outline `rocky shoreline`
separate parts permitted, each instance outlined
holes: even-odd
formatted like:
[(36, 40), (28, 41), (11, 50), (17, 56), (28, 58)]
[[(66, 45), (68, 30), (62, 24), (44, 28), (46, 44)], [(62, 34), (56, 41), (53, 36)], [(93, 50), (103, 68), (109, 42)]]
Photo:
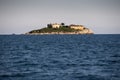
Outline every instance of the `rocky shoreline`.
[(86, 30), (75, 32), (51, 32), (39, 33), (26, 33), (26, 35), (47, 35), (58, 34), (62, 34), (60, 35), (65, 34), (94, 34), (92, 30), (88, 29)]

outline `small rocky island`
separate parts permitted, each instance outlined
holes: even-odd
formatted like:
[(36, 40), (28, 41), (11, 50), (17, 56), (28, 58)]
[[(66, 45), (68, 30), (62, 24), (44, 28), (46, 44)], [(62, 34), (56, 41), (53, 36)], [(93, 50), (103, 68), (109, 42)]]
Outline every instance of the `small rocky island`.
[(39, 35), (46, 34), (93, 34), (93, 31), (87, 28), (82, 25), (78, 25), (74, 24), (66, 25), (63, 23), (60, 24), (56, 23), (50, 24), (52, 23), (48, 24), (47, 23), (47, 27), (41, 29), (33, 30), (25, 34), (30, 34), (37, 35), (41, 34)]

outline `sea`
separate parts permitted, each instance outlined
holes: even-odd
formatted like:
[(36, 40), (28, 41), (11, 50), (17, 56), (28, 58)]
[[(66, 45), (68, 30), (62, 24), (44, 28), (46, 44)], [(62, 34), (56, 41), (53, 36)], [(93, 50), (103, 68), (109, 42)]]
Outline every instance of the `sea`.
[(120, 34), (102, 34), (82, 35), (77, 35), (73, 34), (75, 35), (0, 35), (0, 80), (120, 80)]

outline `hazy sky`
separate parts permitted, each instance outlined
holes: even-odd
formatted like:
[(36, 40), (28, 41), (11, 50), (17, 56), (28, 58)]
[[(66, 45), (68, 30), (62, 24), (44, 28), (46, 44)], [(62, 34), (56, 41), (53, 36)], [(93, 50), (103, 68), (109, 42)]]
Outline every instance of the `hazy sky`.
[(44, 27), (49, 23), (59, 23), (63, 22), (66, 24), (80, 24), (84, 25), (89, 28), (93, 30), (95, 33), (99, 34), (103, 33), (104, 34), (110, 34), (114, 33), (116, 34), (120, 34), (120, 0), (0, 0), (0, 34), (10, 34), (14, 33), (19, 34), (27, 32), (34, 29), (38, 29)]

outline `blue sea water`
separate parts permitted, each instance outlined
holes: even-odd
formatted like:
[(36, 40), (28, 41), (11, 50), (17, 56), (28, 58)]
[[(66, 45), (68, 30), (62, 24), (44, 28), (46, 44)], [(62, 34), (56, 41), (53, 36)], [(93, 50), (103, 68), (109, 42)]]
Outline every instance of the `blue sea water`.
[(120, 80), (120, 35), (114, 35), (110, 34), (112, 35), (1, 35), (0, 38), (0, 80)]

